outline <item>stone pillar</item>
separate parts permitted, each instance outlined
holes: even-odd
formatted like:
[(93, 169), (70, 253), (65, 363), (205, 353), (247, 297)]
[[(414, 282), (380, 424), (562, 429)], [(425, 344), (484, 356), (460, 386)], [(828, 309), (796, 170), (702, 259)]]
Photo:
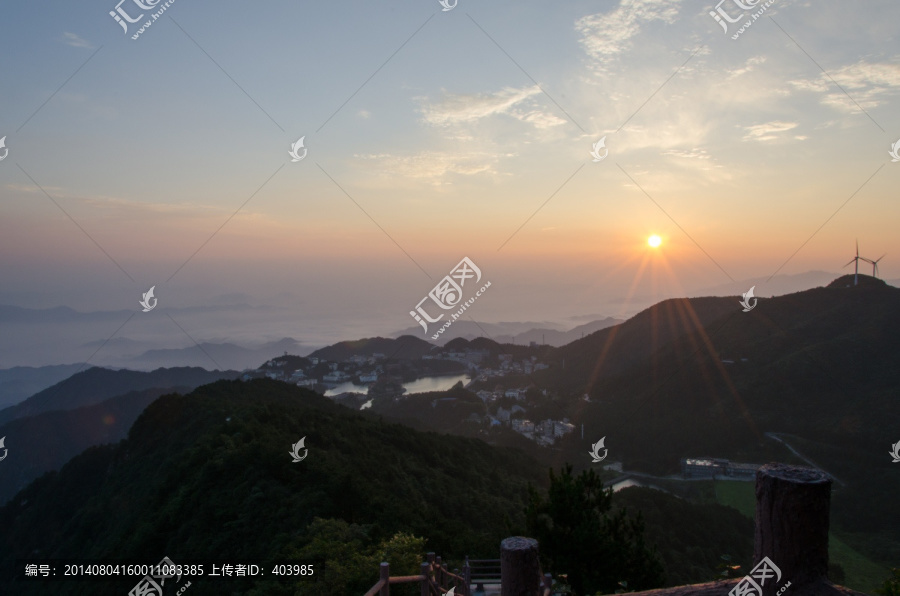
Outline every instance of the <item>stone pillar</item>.
[(764, 557), (768, 557), (782, 572), (782, 581), (790, 581), (794, 590), (814, 583), (827, 582), (829, 514), (832, 480), (822, 471), (810, 468), (777, 464), (768, 464), (758, 469), (756, 481), (756, 518), (754, 562), (758, 563)]
[(501, 542), (501, 596), (541, 596), (541, 570), (538, 555), (538, 542), (534, 539), (523, 537), (508, 537)]

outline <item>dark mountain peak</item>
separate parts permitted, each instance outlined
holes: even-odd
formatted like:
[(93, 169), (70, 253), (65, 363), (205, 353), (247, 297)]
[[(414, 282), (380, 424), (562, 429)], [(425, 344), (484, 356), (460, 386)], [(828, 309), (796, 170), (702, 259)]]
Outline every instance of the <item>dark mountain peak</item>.
[(91, 405), (130, 391), (137, 391), (155, 388), (169, 388), (178, 386), (192, 388), (224, 378), (233, 379), (238, 377), (239, 373), (235, 371), (216, 371), (212, 372), (196, 367), (161, 368), (151, 372), (143, 372), (124, 369), (114, 370), (97, 367), (91, 367), (33, 395), (19, 404), (0, 410), (0, 424), (19, 418), (55, 410), (69, 410), (83, 406)]
[(865, 274), (859, 274), (856, 284), (854, 282), (854, 274), (847, 274), (836, 279), (826, 286), (828, 288), (851, 288), (855, 287), (874, 288), (885, 288), (889, 287), (885, 281)]
[(336, 362), (344, 361), (355, 355), (368, 356), (378, 353), (383, 354), (386, 358), (415, 359), (431, 352), (433, 345), (426, 341), (411, 335), (402, 335), (395, 339), (391, 338), (378, 337), (349, 341), (343, 341), (312, 352), (309, 356)]
[(444, 345), (444, 349), (452, 351), (460, 351), (470, 347), (472, 342), (464, 338), (455, 338)]
[(483, 337), (479, 337), (472, 340), (469, 344), (471, 348), (479, 350), (486, 350), (492, 353), (500, 351), (502, 345), (491, 339)]

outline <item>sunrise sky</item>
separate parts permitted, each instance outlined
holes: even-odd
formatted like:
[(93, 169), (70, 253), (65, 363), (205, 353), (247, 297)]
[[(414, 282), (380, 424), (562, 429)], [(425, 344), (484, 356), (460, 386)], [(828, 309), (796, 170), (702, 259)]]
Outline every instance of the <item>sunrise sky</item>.
[[(889, 255), (879, 264), (881, 278), (900, 278), (900, 166), (887, 154), (900, 136), (900, 4), (887, 0), (858, 3), (778, 0), (735, 41), (709, 14), (716, 3), (669, 0), (566, 1), (461, 0), (445, 12), (437, 0), (326, 2), (175, 2), (135, 41), (109, 15), (117, 0), (0, 3), (0, 133), (10, 154), (0, 164), (0, 304), (97, 310), (136, 309), (141, 294), (154, 284), (161, 306), (205, 306), (233, 299), (254, 304), (295, 304), (305, 314), (334, 321), (338, 340), (342, 320), (367, 320), (385, 332), (411, 326), (409, 311), (464, 255), (476, 262), (493, 286), (470, 313), (485, 320), (558, 320), (584, 314), (620, 315), (628, 295), (659, 299), (749, 278), (818, 270), (841, 272), (858, 237), (863, 256)], [(303, 135), (308, 155), (294, 164), (287, 151)], [(594, 163), (591, 146), (604, 136), (608, 157)], [(720, 7), (733, 17), (750, 15), (727, 0)], [(119, 6), (133, 17), (145, 11), (127, 0)], [(652, 233), (662, 238), (658, 249), (646, 243)]]

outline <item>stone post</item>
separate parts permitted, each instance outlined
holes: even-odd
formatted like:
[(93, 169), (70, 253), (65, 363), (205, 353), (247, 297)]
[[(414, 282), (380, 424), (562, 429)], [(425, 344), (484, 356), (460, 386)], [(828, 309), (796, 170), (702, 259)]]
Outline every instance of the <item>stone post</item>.
[[(794, 589), (821, 582), (827, 583), (829, 514), (832, 480), (822, 471), (810, 468), (777, 464), (768, 464), (758, 469), (756, 481), (756, 518), (754, 562), (758, 563), (763, 557), (767, 557), (781, 570), (783, 581), (790, 581)], [(769, 592), (767, 583), (765, 593)]]
[(538, 555), (538, 542), (534, 539), (523, 537), (508, 537), (501, 542), (501, 596), (541, 596), (541, 570)]

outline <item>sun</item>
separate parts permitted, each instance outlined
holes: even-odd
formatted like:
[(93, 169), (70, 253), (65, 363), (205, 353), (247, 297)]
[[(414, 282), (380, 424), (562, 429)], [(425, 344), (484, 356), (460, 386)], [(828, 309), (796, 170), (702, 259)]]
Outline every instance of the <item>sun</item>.
[(654, 234), (649, 237), (647, 241), (649, 246), (655, 248), (660, 246), (662, 242), (660, 236)]

